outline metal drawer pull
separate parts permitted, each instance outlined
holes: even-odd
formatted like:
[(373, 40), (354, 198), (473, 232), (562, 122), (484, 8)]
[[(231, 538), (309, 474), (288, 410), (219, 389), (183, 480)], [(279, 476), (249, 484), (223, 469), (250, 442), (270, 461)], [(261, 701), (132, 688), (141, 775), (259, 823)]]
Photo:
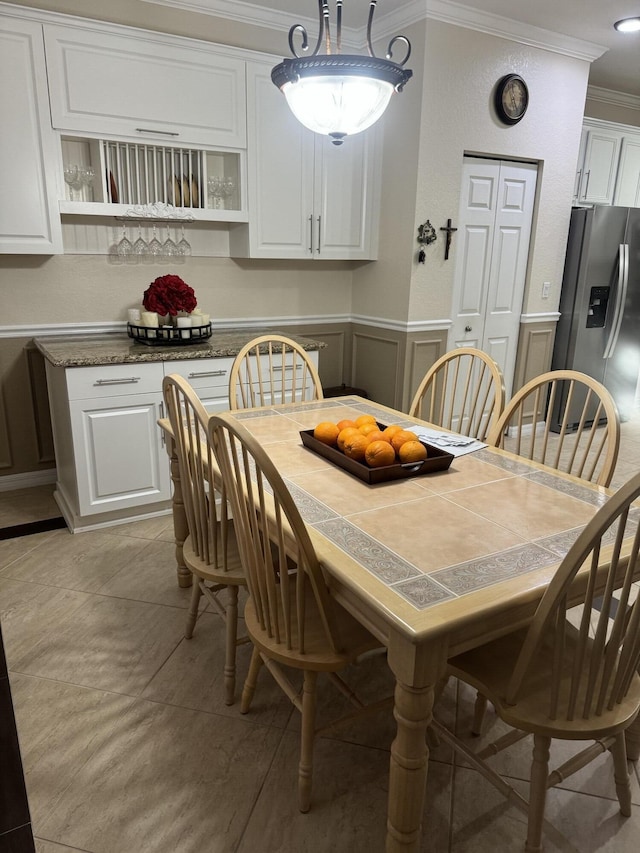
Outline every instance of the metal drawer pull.
[(140, 377), (124, 377), (126, 378), (106, 379), (100, 379), (94, 382), (94, 386), (105, 386), (123, 384), (132, 384), (136, 383), (140, 381)]
[(154, 134), (158, 134), (168, 136), (177, 137), (180, 135), (179, 132), (174, 132), (166, 130), (162, 130), (143, 128), (135, 128), (136, 132), (143, 133)]
[(301, 370), (304, 366), (301, 364), (295, 366), (289, 365), (284, 367), (275, 365), (273, 367), (273, 372), (280, 371), (284, 371)]
[(224, 376), (227, 374), (227, 370), (221, 369), (219, 370), (203, 372), (193, 372), (189, 373), (187, 378), (191, 379), (194, 378), (199, 378), (217, 376)]

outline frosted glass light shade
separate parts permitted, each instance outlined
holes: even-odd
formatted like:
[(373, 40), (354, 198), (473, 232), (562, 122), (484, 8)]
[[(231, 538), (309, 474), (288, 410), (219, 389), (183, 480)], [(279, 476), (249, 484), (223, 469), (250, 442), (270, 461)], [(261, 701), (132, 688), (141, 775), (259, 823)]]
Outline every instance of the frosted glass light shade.
[(620, 32), (625, 33), (632, 33), (640, 31), (640, 17), (630, 17), (618, 21), (614, 24), (614, 28)]
[(292, 111), (298, 120), (310, 130), (320, 134), (327, 134), (337, 137), (358, 133), (373, 125), (383, 114), (395, 89), (390, 82), (368, 78), (343, 75), (328, 77), (307, 77), (283, 85), (282, 90)]
[(302, 124), (314, 132), (331, 136), (334, 143), (340, 145), (345, 136), (363, 131), (377, 121), (384, 112), (394, 91), (400, 91), (412, 75), (411, 71), (391, 61), (371, 56), (358, 56), (338, 54), (305, 58), (286, 59), (272, 70), (272, 81), (284, 94), (293, 113)]

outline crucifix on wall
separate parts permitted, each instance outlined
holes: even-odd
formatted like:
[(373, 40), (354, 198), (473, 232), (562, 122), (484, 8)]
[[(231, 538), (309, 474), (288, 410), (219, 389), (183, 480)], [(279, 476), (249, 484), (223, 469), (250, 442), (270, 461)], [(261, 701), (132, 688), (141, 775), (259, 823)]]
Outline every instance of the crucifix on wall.
[(452, 234), (458, 230), (456, 227), (452, 227), (452, 221), (449, 217), (446, 227), (441, 227), (440, 230), (446, 232), (445, 251), (444, 259), (447, 260), (449, 259), (449, 253), (451, 244), (451, 240)]

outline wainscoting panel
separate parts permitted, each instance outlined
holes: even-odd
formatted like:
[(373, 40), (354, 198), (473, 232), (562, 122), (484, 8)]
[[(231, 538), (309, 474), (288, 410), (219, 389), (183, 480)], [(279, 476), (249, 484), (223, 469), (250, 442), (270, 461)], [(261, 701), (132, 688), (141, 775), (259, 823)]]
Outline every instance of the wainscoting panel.
[(377, 330), (365, 327), (355, 328), (353, 334), (352, 349), (354, 385), (365, 390), (370, 398), (384, 405), (395, 407), (401, 405), (402, 374), (404, 347), (404, 340), (394, 339), (393, 333), (386, 330)]
[(19, 475), (29, 472), (42, 472), (55, 468), (55, 461), (43, 357), (34, 347), (30, 338), (17, 337), (0, 339), (0, 468), (3, 475)]
[(431, 332), (428, 338), (423, 334), (419, 337), (410, 338), (407, 344), (407, 368), (405, 374), (405, 394), (403, 410), (407, 411), (417, 388), (428, 369), (447, 351), (447, 330)]
[[(535, 377), (550, 370), (556, 327), (556, 322), (546, 322), (538, 324), (527, 323), (521, 325), (514, 380), (514, 392)], [(526, 422), (530, 423), (534, 420), (534, 411), (525, 412)], [(544, 419), (544, 412), (535, 413), (535, 422)]]
[(46, 374), (44, 357), (34, 345), (30, 344), (25, 349), (30, 382), (31, 398), (34, 415), (34, 425), (38, 456), (38, 463), (55, 463), (55, 455), (48, 400)]
[(4, 389), (0, 385), (0, 469), (11, 468), (13, 464), (10, 445), (5, 401), (4, 396)]

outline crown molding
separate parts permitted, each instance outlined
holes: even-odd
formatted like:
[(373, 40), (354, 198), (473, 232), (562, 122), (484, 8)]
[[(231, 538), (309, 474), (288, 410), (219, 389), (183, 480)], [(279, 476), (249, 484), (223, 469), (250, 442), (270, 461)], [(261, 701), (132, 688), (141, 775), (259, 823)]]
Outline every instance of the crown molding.
[(625, 93), (594, 86), (588, 86), (587, 91), (586, 98), (593, 101), (621, 107), (627, 109), (640, 110), (640, 96), (633, 95)]
[(609, 48), (603, 46), (504, 17), (471, 8), (449, 0), (428, 0), (427, 17), (531, 46), (592, 62), (604, 54)]
[[(396, 34), (399, 29), (427, 18), (436, 20), (591, 62), (600, 57), (609, 48), (497, 15), (477, 10), (451, 0), (412, 0), (399, 8), (386, 12), (383, 7), (377, 7), (376, 30), (376, 39)], [(317, 23), (317, 18), (297, 16), (293, 22), (291, 14), (240, 0), (141, 0), (147, 3), (166, 6), (274, 29), (288, 30), (292, 23), (300, 23), (312, 30)], [(344, 28), (343, 37), (346, 44), (360, 46), (365, 43), (365, 21), (360, 29)]]

